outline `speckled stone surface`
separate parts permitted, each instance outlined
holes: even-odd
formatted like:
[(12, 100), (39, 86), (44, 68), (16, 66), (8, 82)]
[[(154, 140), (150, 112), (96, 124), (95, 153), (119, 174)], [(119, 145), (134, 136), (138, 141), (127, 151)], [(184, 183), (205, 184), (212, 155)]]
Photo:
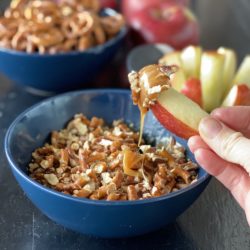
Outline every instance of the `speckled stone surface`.
[[(90, 250), (107, 249), (117, 249), (121, 250), (134, 249), (181, 249), (185, 250), (194, 249), (201, 249), (250, 250), (250, 231), (243, 212), (225, 188), (215, 180), (212, 180), (207, 188), (197, 201), (182, 215), (178, 218), (176, 222), (159, 231), (139, 237), (128, 239), (113, 240), (99, 239), (82, 235), (68, 230), (54, 223), (35, 208), (23, 193), (11, 173), (4, 154), (3, 141), (6, 130), (14, 118), (22, 111), (43, 98), (31, 94), (12, 83), (0, 75), (0, 250), (58, 250), (64, 249), (69, 250), (86, 249)], [(250, 4), (249, 0), (241, 0), (237, 1), (229, 0), (196, 0), (192, 5), (200, 17), (202, 28), (202, 44), (207, 48), (216, 48), (221, 45), (225, 45), (235, 48), (241, 58), (249, 51), (250, 37), (246, 30), (245, 23), (249, 23)]]

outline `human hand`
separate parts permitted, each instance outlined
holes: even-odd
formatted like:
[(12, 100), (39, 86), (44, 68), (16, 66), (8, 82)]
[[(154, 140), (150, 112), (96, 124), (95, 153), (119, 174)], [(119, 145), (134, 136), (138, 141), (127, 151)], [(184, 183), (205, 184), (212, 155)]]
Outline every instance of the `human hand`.
[(245, 211), (249, 225), (250, 225), (250, 145), (250, 107), (237, 106), (239, 107), (220, 108), (213, 111), (210, 116), (203, 119), (200, 124), (199, 128), (200, 136), (194, 136), (190, 138), (188, 144), (191, 150), (194, 154), (197, 161), (207, 172), (214, 176), (229, 189), (236, 200)]

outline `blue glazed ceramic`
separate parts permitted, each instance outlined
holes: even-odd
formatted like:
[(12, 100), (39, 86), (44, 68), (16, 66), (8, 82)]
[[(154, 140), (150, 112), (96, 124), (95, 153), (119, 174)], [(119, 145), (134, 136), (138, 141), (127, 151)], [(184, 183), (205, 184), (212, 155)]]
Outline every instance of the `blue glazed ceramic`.
[[(0, 49), (0, 72), (3, 73), (12, 80), (19, 84), (40, 90), (51, 92), (60, 92), (81, 87), (83, 87), (96, 77), (100, 71), (112, 58), (116, 53), (122, 44), (128, 30), (124, 27), (118, 34), (117, 36), (102, 45), (91, 48), (83, 52), (76, 52), (78, 51), (57, 54), (53, 55), (40, 55), (36, 53), (32, 54), (1, 48)], [(115, 11), (110, 9), (105, 9), (102, 15), (114, 15)]]
[[(86, 234), (110, 238), (135, 236), (156, 230), (173, 221), (192, 204), (205, 188), (209, 181), (209, 175), (202, 169), (199, 170), (199, 177), (197, 182), (182, 190), (163, 196), (146, 200), (117, 202), (101, 201), (96, 201), (83, 198), (77, 198), (63, 194), (45, 187), (34, 181), (27, 176), (27, 165), (31, 158), (31, 154), (34, 149), (41, 146), (48, 138), (48, 136), (52, 130), (59, 130), (72, 118), (74, 114), (82, 112), (89, 117), (96, 116), (104, 118), (106, 122), (110, 123), (115, 119), (123, 118), (127, 123), (134, 122), (135, 128), (139, 128), (139, 113), (137, 107), (132, 104), (130, 95), (130, 91), (106, 89), (107, 90), (92, 90), (80, 91), (68, 93), (51, 98), (41, 102), (25, 111), (17, 117), (8, 130), (5, 139), (5, 151), (12, 171), (16, 179), (24, 191), (33, 203), (47, 216), (54, 221), (70, 229)], [(146, 117), (144, 134), (156, 140), (160, 140), (170, 135), (159, 123), (150, 112)], [(177, 138), (175, 139), (186, 147), (186, 142)], [(188, 150), (188, 157), (194, 158)]]

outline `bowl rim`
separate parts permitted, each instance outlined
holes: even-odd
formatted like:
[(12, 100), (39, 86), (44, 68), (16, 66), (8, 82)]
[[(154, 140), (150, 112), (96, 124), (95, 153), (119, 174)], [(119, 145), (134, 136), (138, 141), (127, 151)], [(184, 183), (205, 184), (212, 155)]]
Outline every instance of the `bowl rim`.
[(24, 179), (24, 180), (42, 191), (56, 196), (60, 198), (66, 199), (71, 201), (86, 204), (100, 206), (119, 206), (151, 204), (177, 196), (187, 192), (198, 186), (210, 178), (212, 177), (204, 170), (204, 175), (195, 182), (191, 184), (187, 187), (177, 191), (157, 197), (155, 197), (148, 199), (129, 201), (115, 201), (97, 200), (93, 200), (86, 198), (80, 198), (72, 196), (73, 195), (64, 194), (51, 188), (46, 187), (31, 178), (25, 173), (21, 170), (17, 162), (15, 161), (10, 149), (10, 139), (17, 123), (26, 115), (31, 111), (42, 105), (46, 103), (52, 102), (57, 99), (66, 97), (72, 97), (84, 94), (93, 94), (91, 93), (100, 94), (110, 93), (115, 94), (131, 94), (130, 90), (110, 88), (104, 89), (90, 89), (84, 90), (72, 91), (54, 96), (43, 100), (37, 103), (26, 109), (16, 117), (7, 130), (4, 140), (4, 151), (11, 169)]
[[(35, 53), (29, 53), (22, 51), (20, 51), (3, 47), (0, 46), (0, 53), (7, 53), (11, 55), (20, 56), (29, 56), (33, 58), (53, 58), (65, 56), (76, 56), (90, 54), (98, 54), (102, 52), (105, 49), (125, 37), (128, 31), (128, 26), (127, 28), (126, 23), (122, 28), (114, 37), (102, 44), (91, 47), (84, 51), (75, 51), (63, 52), (52, 54), (47, 53), (43, 54)], [(110, 16), (114, 15), (115, 14), (120, 14), (119, 12), (113, 9), (109, 8), (105, 8), (100, 11), (102, 11)]]

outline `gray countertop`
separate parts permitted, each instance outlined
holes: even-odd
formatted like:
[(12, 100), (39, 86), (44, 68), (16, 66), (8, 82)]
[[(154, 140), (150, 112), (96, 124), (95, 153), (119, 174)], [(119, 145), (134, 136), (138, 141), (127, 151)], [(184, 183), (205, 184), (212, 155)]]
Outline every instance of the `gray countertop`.
[[(0, 75), (0, 201), (0, 250), (28, 250), (87, 249), (93, 250), (102, 249), (190, 249), (228, 249), (250, 250), (250, 230), (243, 212), (225, 188), (219, 183), (213, 179), (198, 200), (172, 224), (159, 231), (143, 236), (128, 239), (112, 240), (100, 239), (79, 234), (66, 229), (50, 220), (38, 210), (33, 205), (24, 194), (13, 177), (4, 154), (3, 141), (7, 128), (16, 116), (25, 109), (43, 99), (28, 92), (21, 87), (16, 85)], [(250, 0), (245, 0), (198, 0), (193, 2), (193, 7), (200, 19), (202, 28), (202, 45), (206, 48), (212, 49), (222, 45), (230, 46), (236, 50), (241, 59), (245, 53), (249, 53), (250, 35), (248, 26), (250, 22)]]

